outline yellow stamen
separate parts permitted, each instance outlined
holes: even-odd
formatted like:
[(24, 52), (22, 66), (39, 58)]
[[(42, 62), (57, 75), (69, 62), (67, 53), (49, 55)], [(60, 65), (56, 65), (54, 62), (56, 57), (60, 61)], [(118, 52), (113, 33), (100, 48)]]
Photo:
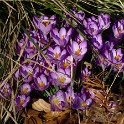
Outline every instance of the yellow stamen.
[(7, 88), (4, 88), (3, 91), (5, 93), (9, 92), (8, 91)]
[(117, 60), (119, 60), (120, 56), (118, 55), (116, 55), (115, 58)]
[(34, 48), (34, 46), (30, 46), (29, 48), (33, 50)]
[(71, 97), (70, 96), (67, 98), (67, 102), (70, 102), (71, 101)]
[(63, 36), (62, 34), (61, 39), (64, 40), (65, 38), (64, 34)]
[(114, 67), (117, 67), (115, 68), (119, 70), (120, 69), (122, 65), (121, 64), (118, 64)]
[(25, 95), (28, 91), (28, 88), (23, 88), (23, 92)]
[(65, 61), (64, 64), (64, 68), (68, 67), (69, 65), (68, 61)]
[(59, 58), (59, 54), (57, 53), (55, 53), (54, 56), (55, 59)]
[(42, 87), (44, 87), (44, 83), (43, 82), (39, 82), (39, 86)]
[(81, 104), (82, 107), (86, 107), (86, 105), (87, 107), (86, 102), (83, 101)]
[(53, 104), (57, 105), (60, 109), (61, 104), (59, 102), (57, 98), (54, 98), (53, 100)]
[(65, 82), (65, 78), (62, 76), (58, 78), (58, 81), (63, 84)]
[(83, 41), (80, 40), (76, 42), (78, 43), (79, 44)]
[(22, 105), (26, 102), (24, 100), (20, 100), (20, 105)]
[(28, 74), (29, 77), (32, 77), (33, 76), (32, 72), (29, 71)]
[(84, 77), (87, 78), (89, 76), (86, 74), (84, 74)]
[(48, 22), (43, 22), (44, 26), (46, 27), (50, 24)]
[(81, 53), (80, 49), (79, 48), (76, 52), (75, 50), (75, 54), (79, 56)]
[(51, 71), (49, 70), (53, 68), (49, 67), (51, 66), (47, 67), (46, 72), (49, 73)]
[(118, 33), (121, 34), (123, 31), (120, 29), (118, 29)]

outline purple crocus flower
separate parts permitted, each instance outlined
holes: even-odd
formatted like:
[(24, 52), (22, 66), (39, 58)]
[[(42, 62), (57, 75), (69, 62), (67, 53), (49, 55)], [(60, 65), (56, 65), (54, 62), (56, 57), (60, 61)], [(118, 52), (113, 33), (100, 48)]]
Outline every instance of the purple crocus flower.
[(33, 22), (37, 28), (41, 30), (43, 33), (43, 34), (47, 35), (55, 24), (56, 24), (56, 17), (54, 15), (50, 17), (50, 18), (44, 15), (42, 16), (39, 18), (38, 19), (35, 15), (33, 18)]
[(79, 34), (78, 34), (75, 39), (75, 41), (79, 44), (84, 41), (85, 42), (86, 42), (84, 38)]
[(87, 92), (83, 90), (82, 89), (81, 93), (80, 93), (75, 96), (75, 100), (73, 106), (74, 109), (77, 109), (84, 110), (88, 108), (89, 108), (89, 107), (91, 104), (93, 100), (90, 98), (90, 94)]
[(69, 105), (73, 104), (74, 100), (75, 100), (75, 96), (73, 88), (72, 88), (69, 86), (66, 91), (65, 93), (67, 106), (71, 106)]
[(71, 54), (76, 61), (79, 61), (83, 58), (87, 51), (87, 42), (86, 41), (82, 41), (79, 45), (77, 42), (73, 41), (71, 46), (67, 46), (69, 47), (67, 48), (69, 53)]
[(12, 91), (12, 89), (9, 83), (5, 83), (0, 89), (1, 94), (5, 97), (9, 97)]
[(30, 100), (30, 96), (26, 97), (25, 95), (17, 95), (15, 99), (15, 104), (16, 106), (19, 110), (26, 107)]
[(70, 75), (70, 68), (66, 68), (66, 69), (59, 68), (59, 70), (58, 68), (55, 74), (55, 72), (51, 72), (50, 75), (52, 79), (52, 84), (58, 86), (65, 87), (71, 82)]
[(124, 35), (124, 20), (122, 20), (124, 19), (120, 20), (116, 23), (114, 24), (112, 28), (114, 35), (115, 38), (117, 39), (121, 39)]
[(117, 104), (116, 104), (113, 102), (109, 102), (108, 105), (109, 109), (107, 110), (111, 113), (114, 113), (117, 109)]
[(111, 51), (114, 47), (115, 44), (113, 42), (107, 41), (103, 44), (103, 49), (106, 50), (107, 50)]
[(47, 53), (48, 58), (52, 61), (55, 62), (62, 60), (66, 57), (66, 50), (62, 50), (59, 46), (55, 46), (53, 47), (49, 47)]
[(121, 48), (116, 49), (118, 50), (112, 49), (111, 54), (111, 60), (109, 61), (113, 61), (111, 62), (117, 64), (122, 62), (123, 54)]
[(67, 69), (65, 68), (71, 67), (71, 56), (66, 56), (68, 57), (64, 59), (60, 62), (62, 63), (59, 63), (60, 68)]
[(34, 79), (34, 85), (33, 83), (34, 89), (42, 91), (48, 88), (50, 84), (48, 80), (47, 81), (47, 77), (43, 74), (40, 75), (35, 78)]
[(65, 46), (68, 42), (72, 33), (72, 28), (68, 29), (68, 32), (66, 28), (62, 27), (59, 32), (57, 28), (53, 29), (52, 28), (51, 35), (51, 36), (56, 44), (60, 46)]
[(28, 64), (23, 64), (21, 68), (20, 69), (20, 76), (21, 74), (24, 79), (22, 80), (25, 82), (30, 82), (33, 78), (33, 72), (34, 74), (33, 70), (33, 66)]
[(79, 12), (75, 12), (74, 10), (74, 13), (75, 17), (82, 21), (84, 20), (85, 14), (81, 9)]
[(103, 14), (98, 15), (99, 27), (101, 30), (104, 30), (109, 28), (110, 26), (110, 22), (111, 24), (110, 19), (110, 15), (109, 14), (105, 14), (101, 13)]
[(43, 34), (43, 33), (40, 29), (39, 34), (40, 37), (39, 38), (41, 49), (44, 45), (42, 44), (47, 44), (49, 41), (47, 35)]
[(90, 76), (91, 74), (91, 70), (90, 72), (86, 66), (82, 71), (81, 74), (81, 79), (84, 80)]
[[(35, 54), (36, 52), (37, 54), (37, 49), (33, 43), (33, 42), (29, 40), (26, 45), (25, 50), (25, 52), (30, 54), (31, 53)], [(39, 42), (37, 40), (37, 39), (32, 38), (35, 43)]]
[(25, 84), (22, 84), (20, 88), (21, 94), (28, 95), (29, 95), (32, 89), (31, 90), (31, 86), (27, 83), (23, 83)]
[(56, 94), (49, 97), (49, 101), (51, 105), (51, 110), (54, 111), (58, 110), (62, 110), (65, 105), (65, 93), (62, 91), (60, 90), (56, 92)]
[(101, 34), (97, 34), (99, 35), (94, 35), (91, 40), (92, 43), (95, 48), (100, 49), (101, 49), (103, 45), (102, 36)]
[(44, 63), (46, 62), (42, 59), (39, 63), (39, 64), (36, 65), (34, 69), (34, 72), (33, 77), (38, 77), (36, 76), (44, 72), (45, 68), (44, 67), (42, 67), (46, 65)]
[(102, 54), (101, 56), (100, 54), (98, 58), (97, 61), (98, 59), (97, 64), (101, 66), (108, 67), (111, 63), (110, 62), (111, 56), (110, 55), (110, 51), (108, 50), (104, 50), (103, 49)]
[[(73, 11), (74, 14), (76, 18), (82, 22), (84, 20), (85, 14), (84, 12), (80, 10), (79, 12)], [(73, 21), (76, 26), (78, 24), (74, 21)]]
[(86, 21), (84, 18), (83, 22), (84, 26), (85, 27), (88, 34), (92, 36), (95, 35), (97, 35), (99, 32), (99, 26), (98, 21), (93, 15), (92, 17), (87, 19)]

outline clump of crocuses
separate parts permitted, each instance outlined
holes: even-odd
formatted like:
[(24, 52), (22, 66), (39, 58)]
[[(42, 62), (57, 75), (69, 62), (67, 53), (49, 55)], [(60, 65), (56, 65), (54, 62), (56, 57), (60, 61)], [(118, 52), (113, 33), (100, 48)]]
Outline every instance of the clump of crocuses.
[[(79, 63), (84, 61), (88, 56), (88, 53), (91, 52), (91, 48), (96, 51), (100, 55), (93, 54), (96, 58), (95, 63), (105, 69), (110, 66), (111, 66), (114, 71), (120, 70), (120, 72), (123, 71), (123, 54), (122, 49), (116, 46), (118, 41), (120, 44), (120, 39), (122, 39), (124, 35), (124, 21), (123, 19), (116, 22), (114, 24), (112, 27), (113, 34), (112, 35), (114, 40), (112, 41), (107, 40), (103, 37), (103, 33), (110, 27), (111, 23), (109, 14), (99, 14), (97, 18), (93, 16), (89, 18), (85, 18), (85, 13), (82, 11), (73, 11), (74, 16), (78, 19), (78, 22), (72, 19), (69, 15), (65, 14), (69, 21), (73, 23), (77, 28), (81, 29), (83, 35), (79, 33), (65, 20), (61, 20), (62, 24), (58, 26), (59, 22), (55, 14), (50, 17), (44, 15), (40, 17), (33, 16), (33, 23), (35, 27), (35, 30), (27, 29), (28, 35), (26, 33), (22, 34), (22, 39), (18, 40), (18, 41), (15, 47), (16, 51), (18, 57), (20, 57), (19, 62), (22, 65), (15, 71), (14, 78), (16, 80), (22, 80), (21, 84), (22, 85), (18, 84), (18, 92), (15, 97), (15, 103), (18, 109), (22, 109), (26, 107), (30, 101), (30, 93), (34, 90), (41, 92), (46, 91), (50, 88), (55, 88), (54, 93), (49, 93), (49, 101), (51, 105), (51, 110), (55, 111), (58, 110), (63, 110), (71, 107), (73, 109), (85, 110), (92, 105), (93, 99), (90, 94), (83, 86), (83, 82), (88, 78), (90, 78), (91, 74), (91, 70), (87, 67), (83, 68), (77, 77), (81, 77), (75, 79), (75, 72), (78, 72), (77, 68)], [(10, 95), (12, 89), (7, 82), (1, 89), (2, 95), (6, 97)], [(75, 92), (77, 83), (81, 90)], [(83, 36), (85, 34), (89, 42), (89, 45)], [(79, 21), (83, 26), (83, 28), (78, 25)], [(113, 42), (116, 41), (116, 43)]]

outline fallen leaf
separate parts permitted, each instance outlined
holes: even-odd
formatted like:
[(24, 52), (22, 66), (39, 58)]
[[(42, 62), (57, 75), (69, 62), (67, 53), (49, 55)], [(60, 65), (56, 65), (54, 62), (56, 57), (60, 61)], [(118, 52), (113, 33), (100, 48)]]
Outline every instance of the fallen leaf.
[(32, 104), (32, 108), (35, 110), (39, 111), (43, 111), (47, 113), (51, 111), (50, 108), (50, 104), (43, 100), (44, 99), (40, 99), (38, 100)]

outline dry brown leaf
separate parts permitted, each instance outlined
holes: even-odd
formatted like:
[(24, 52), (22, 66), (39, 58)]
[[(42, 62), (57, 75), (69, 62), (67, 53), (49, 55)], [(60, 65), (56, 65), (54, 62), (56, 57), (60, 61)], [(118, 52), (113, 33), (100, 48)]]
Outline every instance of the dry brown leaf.
[[(23, 111), (22, 116), (23, 118), (24, 116), (24, 124), (33, 124), (37, 123), (38, 124), (42, 124), (42, 120), (38, 117), (39, 112), (32, 109), (29, 109), (27, 113), (25, 114)], [(26, 116), (27, 116), (27, 117), (26, 118)]]
[(43, 100), (44, 99), (40, 99), (38, 100), (32, 104), (32, 108), (35, 110), (39, 111), (43, 111), (47, 113), (51, 111), (50, 108), (50, 104)]
[(121, 114), (118, 118), (117, 124), (124, 124), (124, 114)]

